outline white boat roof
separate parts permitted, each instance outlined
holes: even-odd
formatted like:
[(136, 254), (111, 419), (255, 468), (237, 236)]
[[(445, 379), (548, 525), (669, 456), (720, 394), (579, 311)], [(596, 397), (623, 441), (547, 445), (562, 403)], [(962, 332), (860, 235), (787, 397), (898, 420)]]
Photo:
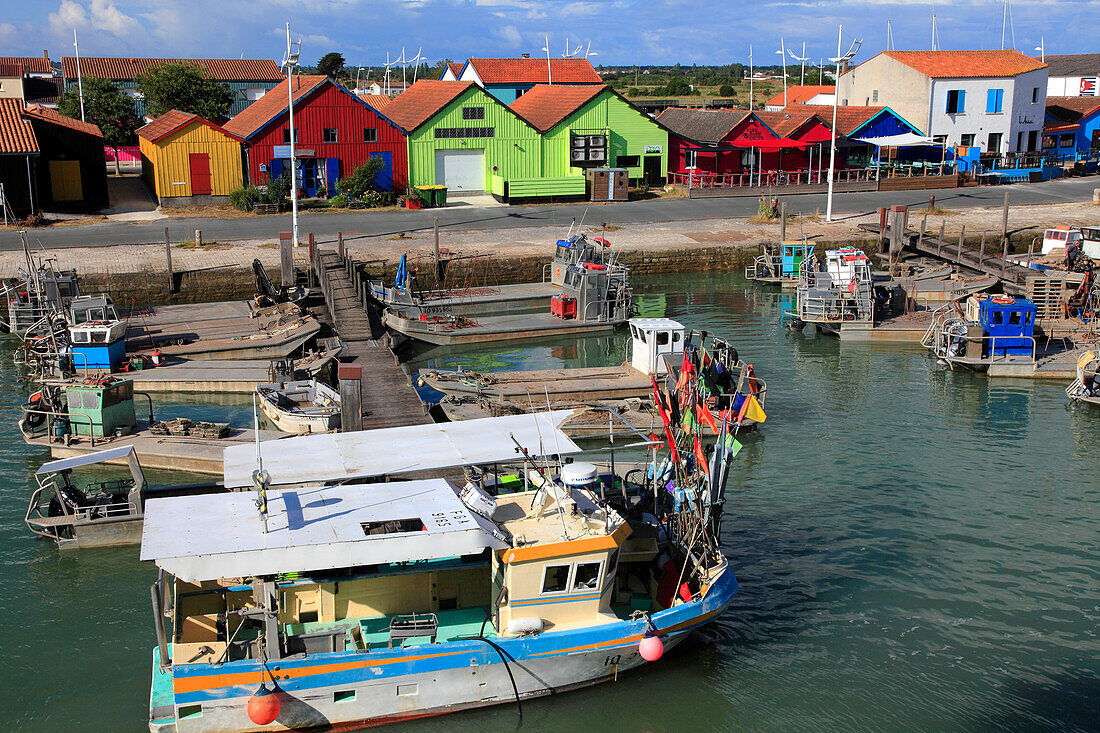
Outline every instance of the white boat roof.
[[(457, 496), (450, 483), (440, 478), (415, 481), (374, 484), (356, 484), (269, 491), (268, 529), (266, 534), (255, 503), (257, 494), (250, 491), (151, 499), (146, 503), (140, 560), (154, 562), (163, 570), (187, 582), (299, 572), (313, 572), (396, 562), (432, 560), (479, 553), (487, 548), (502, 549), (508, 546), (494, 535), (495, 525), (470, 511)], [(368, 535), (369, 524), (398, 520), (414, 520), (417, 530)]]
[(125, 445), (49, 462), (44, 464), (36, 471), (35, 475), (39, 475), (56, 472), (128, 457), (135, 448), (131, 445)]
[(628, 323), (642, 330), (684, 330), (684, 326), (680, 323), (670, 318), (649, 318), (638, 317), (629, 319)]
[[(399, 473), (471, 465), (483, 465), (513, 461), (519, 457), (511, 435), (534, 456), (577, 453), (582, 451), (558, 426), (574, 413), (570, 410), (477, 419), (457, 422), (409, 426), (365, 431), (298, 436), (260, 444), (263, 467), (271, 477), (272, 486), (384, 476)], [(256, 468), (256, 448), (254, 444), (241, 444), (226, 448), (223, 455), (223, 477), (226, 488), (252, 487), (252, 473)]]

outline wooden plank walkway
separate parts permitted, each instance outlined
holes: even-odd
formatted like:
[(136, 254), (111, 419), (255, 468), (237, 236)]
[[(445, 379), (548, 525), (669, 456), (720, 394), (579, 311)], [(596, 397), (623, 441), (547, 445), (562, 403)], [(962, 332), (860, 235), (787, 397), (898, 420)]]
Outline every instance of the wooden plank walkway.
[(317, 275), (337, 332), (347, 347), (341, 355), (340, 361), (357, 360), (363, 370), (360, 388), (364, 430), (432, 423), (408, 376), (400, 366), (385, 337), (385, 331), (380, 322), (370, 314), (362, 302), (349, 272), (354, 273), (354, 264), (337, 251), (316, 249), (315, 254)]

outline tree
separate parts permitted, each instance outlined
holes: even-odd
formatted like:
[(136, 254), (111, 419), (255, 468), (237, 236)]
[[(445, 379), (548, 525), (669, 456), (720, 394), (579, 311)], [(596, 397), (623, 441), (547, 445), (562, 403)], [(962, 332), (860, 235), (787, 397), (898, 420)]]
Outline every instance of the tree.
[[(84, 100), (85, 119), (99, 127), (104, 137), (104, 143), (115, 150), (116, 175), (120, 174), (118, 159), (118, 146), (132, 144), (135, 132), (143, 123), (138, 113), (134, 100), (122, 91), (112, 81), (91, 77), (82, 77)], [(81, 117), (80, 93), (78, 85), (71, 85), (62, 95), (58, 103), (58, 110), (61, 114), (77, 119)]]
[(137, 88), (144, 96), (146, 112), (149, 116), (158, 117), (173, 109), (195, 114), (209, 120), (226, 117), (235, 97), (228, 84), (208, 78), (197, 64), (181, 62), (150, 67), (137, 81)]
[(735, 90), (731, 85), (727, 84), (722, 84), (718, 90), (719, 96), (726, 97), (731, 97), (735, 96)]
[(665, 94), (672, 96), (688, 96), (693, 93), (691, 86), (686, 80), (681, 77), (673, 77), (668, 83), (665, 88)]
[(337, 183), (337, 189), (343, 194), (351, 198), (360, 199), (368, 192), (374, 190), (374, 186), (378, 173), (384, 168), (384, 160), (378, 156), (372, 156), (354, 170), (351, 175), (340, 179)]
[(318, 62), (316, 66), (317, 73), (336, 79), (343, 70), (345, 65), (345, 60), (341, 53), (335, 52), (329, 52), (322, 57)]

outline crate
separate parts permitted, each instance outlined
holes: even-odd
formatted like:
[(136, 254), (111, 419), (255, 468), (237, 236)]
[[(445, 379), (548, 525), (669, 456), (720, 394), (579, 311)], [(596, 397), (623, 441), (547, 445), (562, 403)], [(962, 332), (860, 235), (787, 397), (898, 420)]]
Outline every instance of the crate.
[(576, 318), (577, 303), (575, 298), (560, 296), (553, 296), (551, 299), (551, 314), (564, 320), (570, 320)]

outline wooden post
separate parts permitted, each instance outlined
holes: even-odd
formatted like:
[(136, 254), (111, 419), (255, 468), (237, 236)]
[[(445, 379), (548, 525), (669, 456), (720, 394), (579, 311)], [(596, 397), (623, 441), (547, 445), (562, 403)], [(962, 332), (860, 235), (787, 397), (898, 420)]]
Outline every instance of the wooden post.
[(308, 234), (308, 254), (307, 277), (307, 282), (310, 287), (314, 286), (314, 271), (315, 253), (316, 255), (314, 234), (312, 232)]
[(1009, 192), (1006, 190), (1004, 197), (1002, 231), (1002, 238), (1007, 240), (1008, 232), (1009, 201)]
[(935, 203), (935, 197), (932, 193), (929, 197), (928, 208), (928, 212), (930, 212), (934, 209)]
[(195, 242), (197, 246), (201, 248), (203, 246), (202, 233), (201, 229), (195, 229)]
[(979, 268), (981, 267), (983, 262), (984, 256), (984, 249), (986, 241), (986, 234), (987, 233), (983, 232), (981, 237), (979, 251), (978, 260), (978, 264)]
[(890, 227), (889, 250), (889, 255), (888, 260), (892, 265), (901, 246), (902, 228), (901, 223), (901, 212), (894, 210)]
[(786, 241), (786, 222), (787, 218), (786, 213), (786, 209), (787, 205), (785, 201), (780, 202), (780, 244)]
[(338, 370), (339, 390), (341, 398), (341, 432), (347, 432), (358, 431), (362, 430), (362, 407), (361, 384), (362, 373), (361, 366), (357, 359), (350, 362), (338, 364)]
[(945, 220), (941, 220), (941, 225), (938, 245), (937, 248), (937, 252), (940, 253), (942, 252), (942, 248), (945, 243)]
[(440, 257), (439, 232), (439, 219), (437, 215), (434, 218), (434, 260), (435, 266), (436, 288), (440, 290), (443, 286), (443, 269)]
[(280, 254), (281, 284), (284, 287), (289, 287), (293, 285), (293, 249), (292, 232), (280, 232), (279, 236)]
[(957, 261), (961, 266), (961, 254), (963, 246), (965, 235), (965, 224), (963, 224), (960, 230), (957, 252)]
[(338, 251), (341, 261), (343, 261), (345, 254), (345, 247), (343, 235), (343, 232), (338, 232)]
[(167, 263), (168, 281), (168, 291), (170, 294), (175, 292), (171, 245), (168, 226), (164, 230)]
[(923, 247), (924, 243), (928, 214), (926, 212), (922, 220), (922, 223), (918, 240), (918, 246)]

